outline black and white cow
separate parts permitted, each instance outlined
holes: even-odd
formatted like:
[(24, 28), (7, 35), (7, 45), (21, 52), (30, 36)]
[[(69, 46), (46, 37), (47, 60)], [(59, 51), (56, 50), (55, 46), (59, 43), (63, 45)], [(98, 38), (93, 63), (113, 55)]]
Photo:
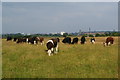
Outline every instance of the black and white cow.
[(17, 40), (17, 38), (13, 38), (13, 41), (16, 42)]
[(58, 42), (60, 42), (60, 40), (61, 39), (57, 38)]
[(26, 43), (27, 42), (27, 38), (24, 38), (20, 37), (22, 38), (17, 38), (16, 43), (24, 43), (22, 42)]
[(7, 39), (7, 41), (11, 41), (12, 39), (13, 38), (8, 36)]
[(52, 53), (56, 53), (57, 55), (58, 49), (58, 39), (57, 38), (53, 38), (53, 39), (48, 40), (46, 45), (47, 47), (47, 52), (50, 57)]
[(27, 42), (30, 44), (38, 44), (38, 41), (36, 37), (29, 37), (31, 38), (27, 38)]
[(81, 39), (81, 44), (85, 44), (86, 38), (85, 40), (85, 36), (82, 36)]
[(69, 37), (65, 37), (62, 42), (65, 43), (71, 44), (71, 38)]
[(95, 44), (95, 38), (94, 37), (90, 39), (91, 43), (94, 44)]
[(73, 38), (72, 44), (78, 43), (78, 38), (76, 37), (77, 38)]
[(23, 41), (23, 39), (21, 38), (17, 38), (19, 39), (15, 42), (18, 43), (22, 43)]

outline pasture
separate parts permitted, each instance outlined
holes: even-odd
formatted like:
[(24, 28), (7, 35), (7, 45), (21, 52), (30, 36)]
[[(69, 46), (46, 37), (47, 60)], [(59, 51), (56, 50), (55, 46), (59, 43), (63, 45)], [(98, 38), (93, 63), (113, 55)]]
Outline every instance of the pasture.
[[(64, 38), (60, 38), (59, 49), (58, 55), (48, 56), (45, 51), (47, 49), (45, 45), (39, 45), (41, 44), (35, 45), (23, 43), (21, 44), (16, 44), (15, 42), (11, 41), (2, 40), (2, 77), (5, 78), (117, 78), (118, 76), (118, 38), (116, 37), (114, 37), (115, 41), (113, 45), (108, 47), (104, 47), (103, 44), (104, 40), (105, 42), (106, 37), (98, 37), (96, 38), (96, 42), (95, 44), (91, 44), (89, 38), (85, 38), (87, 39), (87, 43), (83, 45), (80, 44), (80, 40), (78, 44), (71, 45), (73, 44), (64, 44), (60, 41)], [(50, 37), (46, 37), (48, 38), (45, 38), (45, 44), (48, 39), (52, 39)]]

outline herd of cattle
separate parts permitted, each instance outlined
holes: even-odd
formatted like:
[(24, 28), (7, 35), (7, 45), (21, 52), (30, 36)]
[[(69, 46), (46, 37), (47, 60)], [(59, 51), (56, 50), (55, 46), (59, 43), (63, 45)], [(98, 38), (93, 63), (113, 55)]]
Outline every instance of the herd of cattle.
[[(44, 38), (42, 37), (36, 37), (22, 38), (17, 38), (7, 37), (7, 41), (12, 41), (12, 40), (17, 43), (25, 43), (32, 44), (36, 44), (40, 43), (42, 46), (44, 43)], [(51, 54), (53, 53), (57, 53), (58, 51), (58, 44), (60, 41), (60, 39), (58, 38), (53, 38), (49, 40), (48, 40), (46, 44), (47, 50), (46, 50), (49, 56), (53, 55)], [(79, 40), (77, 37), (75, 39), (74, 37), (72, 41), (71, 37), (65, 37), (62, 41), (63, 43), (72, 44), (77, 44)], [(108, 46), (112, 44), (113, 44), (114, 40), (112, 37), (108, 37), (104, 43), (103, 41), (104, 46)], [(84, 44), (85, 44), (86, 40), (85, 36), (82, 36), (80, 40), (81, 42), (79, 43)], [(95, 44), (95, 39), (93, 36), (90, 40), (91, 43), (94, 44)]]

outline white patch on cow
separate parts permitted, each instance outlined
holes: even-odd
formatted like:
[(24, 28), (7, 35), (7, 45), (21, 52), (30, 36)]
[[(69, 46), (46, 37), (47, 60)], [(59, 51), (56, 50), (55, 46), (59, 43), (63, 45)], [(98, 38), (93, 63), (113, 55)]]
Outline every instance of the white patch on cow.
[(51, 55), (51, 50), (48, 50), (47, 52), (50, 57)]
[(39, 44), (44, 45), (42, 43)]
[(51, 51), (54, 51), (53, 47), (52, 49), (51, 47)]
[(26, 42), (28, 42), (28, 38), (27, 37)]
[(58, 49), (58, 44), (55, 48), (55, 52), (57, 55)]
[(112, 45), (110, 44), (112, 43), (108, 42), (108, 46)]
[(92, 43), (95, 44), (95, 42), (96, 41), (92, 40)]
[(54, 42), (52, 40), (48, 40), (47, 43), (50, 42), (54, 45)]
[(36, 41), (34, 41), (34, 44), (36, 44)]

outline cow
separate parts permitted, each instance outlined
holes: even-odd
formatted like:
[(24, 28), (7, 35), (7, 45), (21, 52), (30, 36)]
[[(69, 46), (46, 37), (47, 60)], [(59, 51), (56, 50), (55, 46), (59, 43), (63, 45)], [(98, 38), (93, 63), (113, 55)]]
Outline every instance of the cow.
[(22, 43), (23, 41), (23, 39), (22, 38), (18, 38), (18, 39), (16, 43)]
[(85, 44), (86, 38), (85, 40), (85, 36), (82, 36), (81, 39), (81, 44)]
[(29, 44), (38, 44), (38, 41), (36, 37), (31, 37), (26, 39)]
[(103, 43), (105, 47), (106, 46), (111, 46), (109, 45), (113, 44), (114, 40), (112, 37), (109, 37), (105, 40), (107, 41)]
[(60, 42), (60, 40), (61, 39), (57, 38), (58, 42)]
[(62, 42), (65, 43), (71, 44), (71, 38), (69, 37), (65, 37)]
[(16, 43), (24, 43), (22, 42), (26, 43), (27, 42), (27, 38), (21, 38), (23, 37), (19, 38), (16, 40)]
[(40, 42), (41, 45), (45, 44), (44, 43), (44, 38), (42, 37), (36, 37), (36, 39), (39, 43)]
[(78, 38), (76, 37), (77, 38), (73, 38), (72, 44), (78, 43)]
[(7, 40), (8, 41), (12, 41), (12, 37), (9, 37), (8, 35)]
[(56, 53), (57, 55), (58, 49), (58, 39), (57, 38), (53, 38), (53, 39), (48, 40), (46, 44), (47, 48), (47, 50), (46, 50), (49, 56), (51, 56), (52, 53)]
[(95, 44), (95, 38), (93, 36), (90, 40), (91, 43), (94, 44)]
[(16, 42), (17, 40), (17, 38), (13, 38), (13, 41)]

